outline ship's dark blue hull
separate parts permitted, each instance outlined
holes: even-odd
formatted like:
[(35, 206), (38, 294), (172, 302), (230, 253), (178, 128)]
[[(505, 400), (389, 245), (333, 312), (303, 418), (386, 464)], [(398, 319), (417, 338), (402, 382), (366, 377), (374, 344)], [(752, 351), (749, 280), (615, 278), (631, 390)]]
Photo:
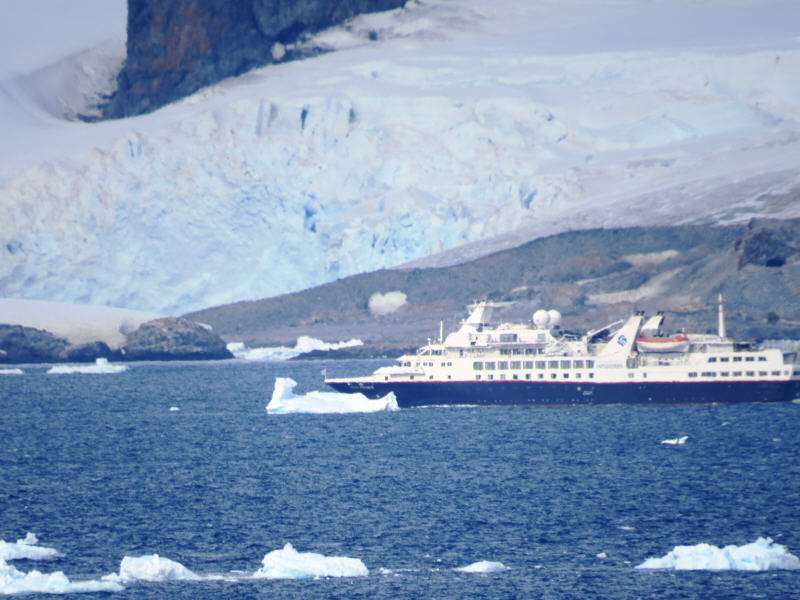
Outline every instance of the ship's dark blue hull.
[(647, 403), (717, 403), (790, 401), (800, 390), (791, 382), (759, 381), (719, 382), (663, 382), (585, 383), (513, 381), (466, 381), (444, 382), (426, 381), (422, 382), (328, 382), (336, 391), (352, 393), (359, 392), (370, 398), (380, 398), (393, 391), (400, 407), (443, 405), (533, 405)]

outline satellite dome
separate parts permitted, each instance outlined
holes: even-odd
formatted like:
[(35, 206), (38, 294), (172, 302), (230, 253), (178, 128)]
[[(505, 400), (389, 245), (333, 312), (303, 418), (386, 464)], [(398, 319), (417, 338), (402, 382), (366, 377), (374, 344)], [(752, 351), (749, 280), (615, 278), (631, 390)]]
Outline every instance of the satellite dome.
[(561, 313), (557, 310), (551, 308), (548, 312), (549, 318), (549, 323), (552, 328), (560, 324), (561, 320)]
[(533, 315), (533, 321), (537, 328), (547, 328), (550, 323), (550, 314), (545, 309), (540, 309), (535, 311)]

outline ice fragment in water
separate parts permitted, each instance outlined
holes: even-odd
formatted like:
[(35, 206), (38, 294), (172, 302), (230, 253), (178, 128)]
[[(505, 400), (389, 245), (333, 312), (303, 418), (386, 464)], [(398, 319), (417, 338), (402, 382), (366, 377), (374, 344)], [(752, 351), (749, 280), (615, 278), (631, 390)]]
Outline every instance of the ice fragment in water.
[(369, 575), (368, 569), (360, 559), (344, 557), (328, 557), (315, 553), (301, 553), (296, 551), (291, 544), (287, 543), (283, 549), (273, 551), (265, 555), (262, 562), (263, 566), (252, 575), (257, 578), (284, 579), (305, 579), (325, 577), (360, 577)]
[(689, 436), (682, 436), (677, 438), (671, 439), (666, 439), (661, 441), (661, 444), (674, 445), (684, 445)]
[(0, 539), (0, 559), (10, 560), (23, 559), (37, 560), (53, 558), (59, 556), (59, 552), (53, 548), (37, 546), (38, 540), (35, 534), (28, 532), (24, 539), (19, 539), (14, 543), (6, 542)]
[(466, 573), (496, 573), (510, 569), (503, 564), (504, 563), (484, 560), (483, 561), (479, 561), (463, 567), (457, 568), (454, 570)]
[(202, 578), (181, 564), (168, 558), (160, 557), (157, 553), (138, 557), (126, 556), (121, 561), (119, 574), (113, 574), (103, 577), (103, 581), (110, 581), (126, 583), (139, 580), (143, 581), (160, 582), (174, 580), (198, 580)]
[(759, 538), (754, 542), (740, 546), (730, 545), (723, 548), (704, 543), (691, 546), (677, 546), (666, 555), (660, 558), (649, 558), (635, 568), (643, 569), (706, 570), (729, 570), (762, 571), (772, 569), (800, 569), (800, 559), (788, 552), (785, 546), (775, 544), (771, 538)]
[(108, 362), (107, 358), (97, 358), (95, 364), (91, 365), (61, 365), (52, 367), (46, 372), (49, 374), (70, 374), (74, 373), (95, 374), (110, 374), (122, 372), (129, 368), (124, 365), (114, 365)]
[(125, 588), (116, 582), (91, 580), (85, 581), (71, 582), (63, 572), (42, 573), (36, 570), (28, 572), (23, 572), (8, 564), (4, 559), (0, 557), (0, 595), (9, 594), (41, 593), (60, 594), (83, 592), (112, 591), (121, 591)]
[(266, 407), (267, 412), (274, 414), (301, 413), (339, 413), (372, 412), (387, 410), (399, 410), (394, 394), (390, 393), (380, 399), (372, 400), (359, 393), (351, 394), (336, 392), (311, 391), (304, 395), (296, 395), (293, 391), (298, 382), (290, 378), (278, 377), (275, 382), (272, 398)]

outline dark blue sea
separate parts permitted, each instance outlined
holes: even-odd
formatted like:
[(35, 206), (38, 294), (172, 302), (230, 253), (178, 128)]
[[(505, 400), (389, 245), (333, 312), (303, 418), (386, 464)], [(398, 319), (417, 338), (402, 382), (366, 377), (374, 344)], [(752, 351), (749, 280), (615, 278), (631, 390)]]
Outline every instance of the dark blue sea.
[[(23, 367), (25, 375), (0, 377), (0, 540), (13, 541), (34, 531), (41, 545), (58, 549), (63, 556), (47, 561), (12, 561), (18, 570), (63, 571), (73, 581), (93, 579), (119, 570), (122, 557), (155, 554), (177, 561), (200, 575), (254, 572), (265, 554), (290, 542), (298, 551), (360, 558), (371, 571), (367, 577), (306, 580), (257, 580), (132, 583), (123, 591), (74, 594), (78, 597), (229, 599), (449, 599), (478, 598), (575, 599), (800, 598), (800, 571), (687, 571), (635, 569), (647, 557), (661, 557), (680, 544), (744, 545), (766, 536), (800, 556), (800, 403), (675, 406), (479, 407), (424, 408), (366, 414), (268, 415), (265, 409), (276, 376), (291, 376), (299, 382), (298, 391), (323, 388), (321, 369), (331, 376), (372, 372), (377, 361), (234, 362), (140, 363), (119, 374), (47, 375), (45, 366)], [(503, 562), (510, 570), (488, 574), (466, 574), (453, 569), (483, 560)], [(663, 445), (661, 441), (688, 435), (684, 445)]]

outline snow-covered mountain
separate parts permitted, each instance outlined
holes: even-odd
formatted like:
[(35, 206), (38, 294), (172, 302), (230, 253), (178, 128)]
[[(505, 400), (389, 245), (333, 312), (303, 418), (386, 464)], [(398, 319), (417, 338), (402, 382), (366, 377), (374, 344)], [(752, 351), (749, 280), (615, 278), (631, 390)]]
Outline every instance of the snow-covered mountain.
[(125, 4), (120, 0), (85, 0), (80, 3), (0, 1), (0, 296), (89, 303), (171, 313), (302, 289), (349, 274), (405, 264), (450, 264), (545, 234), (586, 227), (745, 220), (753, 216), (800, 217), (800, 5), (794, 0), (538, 0), (443, 0), (411, 1), (404, 9), (359, 17), (345, 26), (323, 32), (314, 41), (336, 51), (311, 59), (264, 68), (214, 86), (148, 116), (88, 124), (73, 119), (107, 91), (124, 54)]

